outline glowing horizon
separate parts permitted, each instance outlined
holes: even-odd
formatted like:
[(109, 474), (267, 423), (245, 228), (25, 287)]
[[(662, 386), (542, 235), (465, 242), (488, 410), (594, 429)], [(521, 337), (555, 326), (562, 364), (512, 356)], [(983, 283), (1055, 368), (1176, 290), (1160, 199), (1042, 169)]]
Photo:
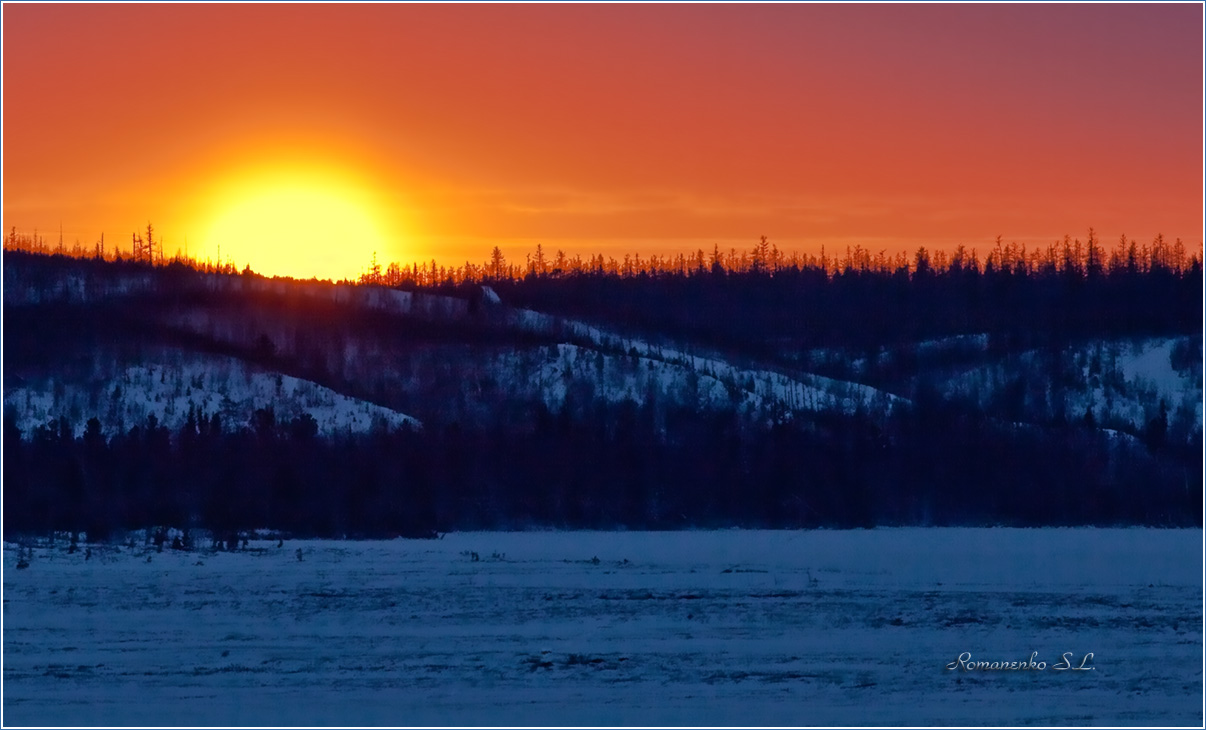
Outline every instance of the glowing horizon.
[(1202, 247), (1202, 6), (1192, 5), (756, 5), (752, 6), (208, 5), (5, 5), (4, 13), (4, 225), (53, 239), (90, 248), (103, 232), (110, 248), (153, 221), (167, 252), (215, 258), (222, 239), (222, 259), (266, 273), (336, 278), (364, 270), (374, 250), (380, 262), (482, 263), (498, 245), (513, 262), (541, 245), (548, 255), (663, 255), (751, 247), (765, 234), (783, 251), (811, 254), (857, 246), (877, 252), (989, 247), (997, 236), (1036, 248), (1095, 228), (1102, 242), (1181, 238), (1192, 251)]

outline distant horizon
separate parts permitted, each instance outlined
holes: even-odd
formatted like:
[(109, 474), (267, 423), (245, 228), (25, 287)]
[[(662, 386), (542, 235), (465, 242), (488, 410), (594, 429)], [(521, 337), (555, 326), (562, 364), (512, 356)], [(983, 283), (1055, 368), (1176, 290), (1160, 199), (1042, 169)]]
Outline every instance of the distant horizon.
[(638, 251), (612, 255), (595, 252), (586, 256), (543, 247), (541, 243), (515, 257), (497, 245), (485, 260), (446, 264), (434, 259), (426, 261), (386, 261), (375, 253), (355, 275), (339, 277), (317, 275), (300, 276), (260, 270), (234, 260), (199, 259), (180, 252), (169, 253), (157, 239), (148, 253), (140, 233), (129, 247), (94, 244), (93, 248), (46, 243), (44, 236), (37, 239), (12, 227), (3, 239), (3, 253), (17, 252), (91, 260), (144, 262), (156, 265), (182, 264), (196, 270), (233, 274), (250, 273), (267, 278), (335, 283), (435, 286), (499, 279), (518, 280), (530, 275), (549, 276), (584, 274), (602, 274), (623, 277), (648, 274), (693, 275), (718, 267), (728, 274), (820, 269), (833, 277), (848, 270), (888, 274), (904, 270), (913, 275), (922, 267), (941, 273), (953, 270), (987, 273), (993, 267), (1036, 274), (1047, 268), (1058, 271), (1072, 265), (1083, 275), (1096, 264), (1106, 273), (1124, 270), (1129, 262), (1142, 274), (1160, 265), (1179, 274), (1201, 269), (1205, 252), (1159, 235), (1147, 242), (1123, 236), (1111, 244), (1090, 229), (1085, 240), (1068, 236), (1044, 246), (1032, 246), (998, 237), (986, 249), (960, 244), (950, 249), (924, 246), (891, 254), (857, 245), (811, 253), (783, 250), (765, 236), (754, 246), (696, 248), (686, 252), (640, 255)]
[[(468, 258), (457, 259), (451, 255), (406, 259), (405, 263), (429, 263), (433, 257), (442, 265), (463, 265), (466, 260), (476, 263), (489, 258), (493, 248), (500, 247), (506, 255), (532, 253), (539, 245), (547, 252), (564, 251), (568, 257), (579, 256), (586, 258), (598, 255), (620, 258), (637, 253), (646, 258), (650, 252), (662, 256), (692, 255), (701, 249), (708, 255), (717, 245), (723, 253), (735, 248), (739, 252), (756, 246), (762, 234), (785, 253), (819, 257), (823, 249), (827, 257), (857, 246), (875, 253), (884, 252), (890, 257), (903, 253), (911, 255), (921, 246), (933, 253), (940, 251), (950, 253), (960, 247), (983, 250), (994, 246), (998, 236), (1007, 244), (1037, 248), (1060, 244), (1065, 240), (1086, 240), (1091, 228), (1099, 241), (1111, 245), (1124, 236), (1128, 241), (1149, 242), (1161, 237), (1170, 242), (1180, 239), (1187, 248), (1206, 252), (1206, 239), (1171, 236), (1158, 228), (1149, 235), (1134, 235), (1125, 229), (1111, 234), (1086, 225), (1081, 229), (1050, 235), (1011, 236), (1006, 234), (993, 234), (977, 239), (926, 237), (904, 239), (888, 237), (880, 238), (855, 237), (812, 240), (779, 239), (765, 233), (733, 238), (716, 237), (647, 239), (487, 239), (457, 240), (451, 244), (457, 250), (466, 250)], [(77, 242), (82, 249), (89, 250), (97, 244), (103, 234), (106, 248), (112, 251), (115, 244), (123, 252), (131, 251), (130, 234), (140, 234), (140, 227), (135, 226), (123, 231), (102, 231), (81, 235), (66, 227), (62, 229), (63, 248), (69, 252)], [(24, 226), (6, 220), (3, 233), (6, 240), (13, 228), (19, 236), (37, 235), (53, 251), (58, 248), (60, 229)], [(169, 243), (165, 255), (196, 256), (186, 244), (193, 236), (169, 230), (162, 234)]]

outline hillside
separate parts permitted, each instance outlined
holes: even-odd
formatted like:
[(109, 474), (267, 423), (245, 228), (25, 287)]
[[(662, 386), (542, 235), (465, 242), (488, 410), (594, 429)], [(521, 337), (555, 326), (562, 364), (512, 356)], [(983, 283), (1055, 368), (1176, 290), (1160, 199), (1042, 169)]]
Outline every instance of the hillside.
[[(307, 282), (10, 253), (4, 261), (4, 379), (6, 524), (26, 528), (78, 521), (88, 512), (46, 505), (33, 484), (57, 484), (91, 505), (102, 492), (126, 506), (121, 527), (141, 522), (220, 524), (231, 530), (267, 526), (317, 534), (535, 525), (591, 526), (970, 524), (1191, 524), (1200, 520), (1201, 336), (1169, 320), (1151, 331), (1096, 332), (1097, 326), (1034, 338), (1005, 337), (996, 330), (911, 340), (895, 335), (877, 346), (831, 338), (804, 349), (722, 340), (667, 321), (664, 330), (624, 322), (625, 303), (602, 301), (594, 310), (570, 315), (514, 305), (527, 299), (521, 284), (463, 286), (435, 291)], [(234, 481), (242, 491), (234, 508), (215, 483)], [(230, 465), (218, 474), (187, 467), (200, 458)], [(127, 473), (132, 461), (145, 463), (137, 477)]]
[(59, 428), (63, 418), (74, 434), (83, 434), (90, 419), (97, 418), (102, 434), (119, 434), (136, 425), (145, 424), (150, 418), (172, 431), (179, 431), (200, 414), (216, 415), (234, 427), (252, 423), (257, 411), (271, 409), (275, 418), (289, 423), (306, 415), (313, 419), (318, 433), (323, 436), (420, 425), (415, 419), (386, 408), (342, 395), (316, 383), (257, 368), (234, 358), (170, 350), (148, 354), (145, 365), (133, 365), (118, 369), (114, 360), (106, 363), (85, 380), (60, 380), (51, 374), (38, 382), (23, 382), (5, 389), (4, 400), (6, 410), (11, 409), (17, 428), (26, 433), (50, 423)]

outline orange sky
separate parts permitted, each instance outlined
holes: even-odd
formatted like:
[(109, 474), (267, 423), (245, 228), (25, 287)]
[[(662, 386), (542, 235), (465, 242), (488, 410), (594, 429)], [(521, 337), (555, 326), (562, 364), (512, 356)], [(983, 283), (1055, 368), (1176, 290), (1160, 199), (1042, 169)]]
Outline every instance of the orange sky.
[(751, 247), (763, 233), (782, 248), (808, 251), (857, 243), (874, 250), (963, 243), (987, 249), (994, 236), (1039, 245), (1095, 227), (1102, 239), (1180, 237), (1193, 248), (1202, 242), (1203, 5), (276, 5), (7, 5), (3, 5), (4, 225), (83, 242), (122, 240), (152, 220), (172, 251), (188, 239), (196, 255), (213, 221), (257, 180), (296, 173), (309, 184), (354, 190), (386, 240), (382, 260), (484, 261), (495, 244), (519, 260), (539, 242), (572, 253), (671, 253), (713, 245)]

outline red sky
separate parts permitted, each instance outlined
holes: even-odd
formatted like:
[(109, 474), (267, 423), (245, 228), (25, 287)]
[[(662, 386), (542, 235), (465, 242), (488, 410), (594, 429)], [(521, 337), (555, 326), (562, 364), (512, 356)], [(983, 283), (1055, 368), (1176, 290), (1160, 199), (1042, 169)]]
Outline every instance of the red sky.
[(669, 253), (713, 246), (749, 248), (764, 234), (785, 250), (860, 244), (873, 250), (964, 244), (987, 249), (995, 236), (1039, 245), (1095, 227), (1102, 239), (1180, 237), (1192, 248), (1202, 245), (1203, 9), (1202, 4), (836, 5), (24, 5), (3, 5), (4, 225), (84, 242), (124, 239), (151, 220), (173, 249), (187, 238), (198, 248), (212, 222), (252, 180), (298, 173), (308, 185), (355, 189), (389, 242), (382, 259), (483, 262), (494, 245), (519, 258), (539, 241), (548, 251)]

